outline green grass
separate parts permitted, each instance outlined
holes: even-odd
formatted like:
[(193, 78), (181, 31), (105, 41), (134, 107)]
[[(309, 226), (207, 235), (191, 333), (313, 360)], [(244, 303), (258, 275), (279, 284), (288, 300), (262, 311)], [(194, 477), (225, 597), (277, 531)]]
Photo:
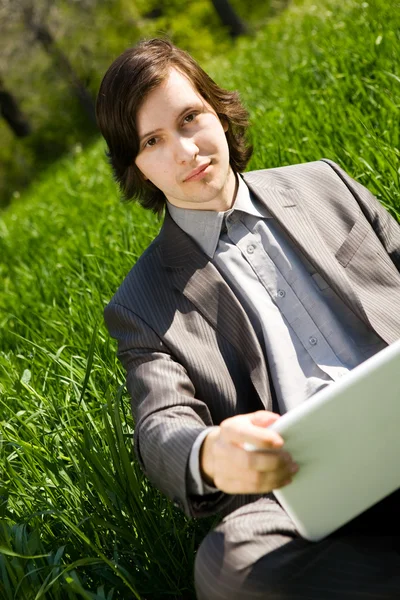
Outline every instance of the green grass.
[[(72, 599), (124, 599), (193, 598), (192, 571), (195, 549), (212, 521), (190, 521), (177, 511), (141, 474), (132, 456), (133, 425), (128, 398), (123, 388), (124, 374), (115, 357), (115, 344), (109, 338), (102, 321), (102, 310), (127, 272), (161, 226), (154, 216), (133, 205), (122, 205), (104, 158), (104, 144), (100, 141), (83, 154), (79, 147), (45, 174), (3, 214), (0, 223), (0, 485), (0, 598), (7, 600)], [(340, 163), (347, 171), (369, 187), (394, 214), (400, 216), (399, 153), (400, 64), (398, 55), (400, 23), (399, 4), (374, 0), (368, 3), (350, 2), (326, 5), (296, 2), (254, 38), (241, 40), (233, 53), (213, 59), (206, 67), (221, 85), (238, 88), (251, 113), (254, 154), (250, 168), (271, 167), (328, 157)]]

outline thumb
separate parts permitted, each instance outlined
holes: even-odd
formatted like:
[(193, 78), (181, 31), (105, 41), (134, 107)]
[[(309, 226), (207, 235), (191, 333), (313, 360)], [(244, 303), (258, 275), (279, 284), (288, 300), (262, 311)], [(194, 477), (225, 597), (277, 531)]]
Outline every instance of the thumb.
[(250, 418), (252, 424), (261, 427), (268, 427), (280, 418), (280, 415), (278, 414), (267, 411), (257, 411), (251, 415), (251, 420)]

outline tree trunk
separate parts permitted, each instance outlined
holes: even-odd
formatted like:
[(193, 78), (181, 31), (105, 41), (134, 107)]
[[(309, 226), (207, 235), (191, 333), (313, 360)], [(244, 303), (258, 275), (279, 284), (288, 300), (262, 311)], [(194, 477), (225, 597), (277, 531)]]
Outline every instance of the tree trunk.
[(247, 32), (247, 28), (246, 24), (242, 21), (228, 0), (212, 0), (212, 3), (221, 20), (224, 25), (228, 27), (231, 37), (234, 38)]
[(25, 137), (31, 133), (31, 128), (29, 123), (19, 108), (17, 101), (13, 95), (9, 91), (5, 89), (1, 80), (0, 81), (0, 114), (4, 119), (17, 137)]
[(71, 83), (74, 93), (78, 98), (84, 110), (92, 123), (96, 126), (95, 108), (94, 101), (91, 95), (76, 73), (67, 56), (59, 49), (55, 40), (48, 28), (44, 25), (36, 25), (33, 18), (33, 12), (29, 6), (24, 12), (25, 24), (34, 34), (36, 39), (42, 46), (47, 53), (51, 55), (61, 70)]

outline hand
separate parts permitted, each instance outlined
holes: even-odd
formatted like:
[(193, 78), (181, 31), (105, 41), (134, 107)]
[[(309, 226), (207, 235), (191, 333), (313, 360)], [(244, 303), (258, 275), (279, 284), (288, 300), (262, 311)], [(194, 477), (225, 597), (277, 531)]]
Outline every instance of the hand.
[[(206, 482), (213, 485), (224, 492), (232, 494), (253, 494), (267, 493), (290, 483), (294, 474), (298, 469), (288, 452), (283, 450), (284, 441), (278, 433), (267, 428), (281, 416), (268, 411), (258, 411), (253, 413), (232, 417), (223, 421), (218, 428), (212, 429), (203, 442), (200, 452), (200, 467), (202, 476)], [(260, 450), (249, 451), (244, 448), (243, 444), (251, 444)]]

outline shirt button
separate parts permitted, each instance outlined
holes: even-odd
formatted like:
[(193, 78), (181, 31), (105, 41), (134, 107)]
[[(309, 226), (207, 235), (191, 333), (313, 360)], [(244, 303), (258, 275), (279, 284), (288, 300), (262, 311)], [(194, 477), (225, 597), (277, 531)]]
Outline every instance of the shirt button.
[(309, 339), (309, 343), (312, 345), (316, 345), (318, 340), (317, 339), (316, 337), (310, 337)]
[(247, 247), (247, 252), (250, 254), (254, 253), (255, 247), (253, 244), (249, 244)]
[(285, 297), (286, 293), (285, 291), (280, 289), (277, 293), (278, 297), (282, 298)]

